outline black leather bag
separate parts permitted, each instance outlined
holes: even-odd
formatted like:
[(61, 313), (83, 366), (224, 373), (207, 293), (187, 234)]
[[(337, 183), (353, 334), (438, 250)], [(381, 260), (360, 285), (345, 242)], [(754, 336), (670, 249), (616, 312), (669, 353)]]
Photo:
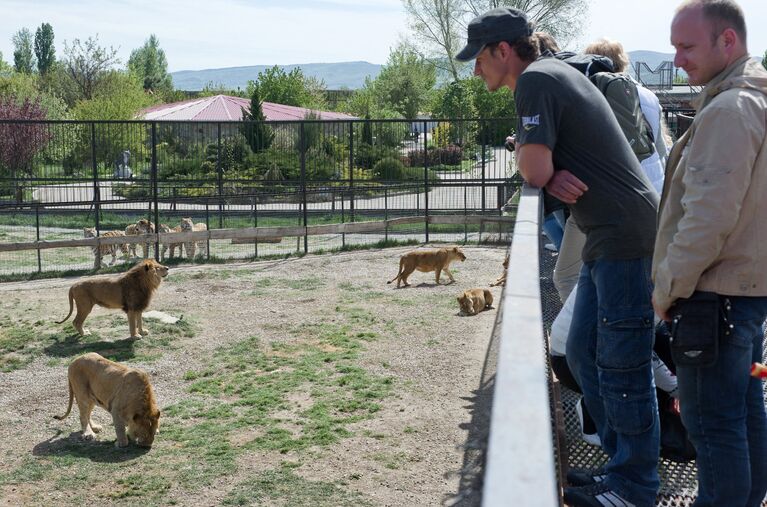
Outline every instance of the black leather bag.
[(715, 293), (702, 291), (696, 291), (688, 298), (679, 298), (670, 309), (671, 323), (671, 332), (670, 349), (674, 363), (678, 366), (687, 366), (704, 367), (713, 365), (718, 358), (719, 342), (721, 337), (731, 332), (731, 327), (728, 321), (730, 305), (729, 300)]

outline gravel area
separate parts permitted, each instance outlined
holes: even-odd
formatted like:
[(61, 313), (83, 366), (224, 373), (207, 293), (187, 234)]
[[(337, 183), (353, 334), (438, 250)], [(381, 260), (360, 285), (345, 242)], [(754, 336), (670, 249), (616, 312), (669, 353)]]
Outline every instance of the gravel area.
[[(194, 318), (200, 330), (193, 338), (179, 338), (155, 360), (147, 362), (131, 361), (129, 365), (143, 368), (150, 374), (161, 409), (188, 397), (189, 382), (183, 379), (185, 372), (208, 364), (215, 349), (258, 335), (262, 344), (289, 339), (286, 329), (327, 318), (339, 303), (359, 296), (355, 304), (376, 317), (380, 325), (379, 338), (365, 344), (359, 365), (374, 374), (393, 376), (395, 395), (382, 401), (382, 410), (371, 419), (354, 424), (353, 435), (328, 449), (316, 449), (296, 472), (308, 480), (345, 481), (353, 470), (356, 479), (345, 486), (376, 506), (451, 505), (479, 505), (475, 470), (466, 470), (467, 449), (476, 449), (478, 404), (481, 393), (488, 400), (482, 377), (502, 288), (492, 287), (496, 308), (472, 317), (460, 317), (456, 298), (464, 289), (489, 286), (501, 273), (505, 247), (463, 247), (468, 259), (451, 267), (457, 283), (436, 286), (433, 274), (416, 272), (409, 278), (413, 287), (399, 289), (385, 283), (396, 274), (399, 255), (413, 248), (395, 248), (235, 264), (173, 267), (149, 308), (178, 317)], [(51, 416), (64, 411), (67, 402), (66, 365), (70, 358), (55, 360), (42, 353), (24, 368), (0, 375), (0, 474), (11, 472), (21, 461), (35, 458), (35, 449), (62, 432), (64, 436), (79, 429), (76, 414), (63, 421), (54, 421)], [(47, 280), (0, 284), (0, 319), (59, 320), (67, 313), (66, 292), (75, 279)], [(236, 481), (287, 458), (254, 451), (243, 455), (233, 476), (219, 478), (212, 485), (190, 494), (174, 490), (170, 495), (176, 505), (219, 505)], [(20, 505), (47, 495), (53, 504), (67, 504), (67, 497), (59, 496), (55, 480), (41, 480), (29, 486), (0, 483), (0, 505)], [(97, 407), (93, 417), (106, 426), (99, 440), (115, 438), (109, 415)], [(397, 468), (385, 467), (379, 456), (398, 456)], [(293, 290), (276, 290), (273, 281), (294, 281)], [(96, 316), (122, 313), (96, 308), (88, 321)], [(86, 503), (111, 504), (95, 494)], [(72, 331), (71, 320), (61, 325)], [(163, 446), (161, 431), (157, 442)], [(146, 320), (149, 330), (154, 321)]]

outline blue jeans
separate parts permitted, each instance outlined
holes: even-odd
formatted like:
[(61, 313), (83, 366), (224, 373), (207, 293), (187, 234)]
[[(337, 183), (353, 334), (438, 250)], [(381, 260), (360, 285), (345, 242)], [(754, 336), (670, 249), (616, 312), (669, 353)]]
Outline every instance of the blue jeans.
[(751, 362), (762, 362), (763, 324), (767, 315), (767, 297), (730, 297), (731, 305), (730, 321), (734, 326), (732, 333), (721, 340), (718, 361), (712, 367), (702, 368), (677, 366), (677, 372), (682, 420), (697, 451), (698, 483), (698, 496), (693, 505), (697, 507), (712, 506), (740, 507), (761, 505), (767, 491), (767, 417), (765, 410), (762, 381), (749, 376)]
[(564, 210), (558, 210), (548, 214), (544, 217), (543, 230), (559, 252), (560, 250), (564, 233)]
[(606, 466), (606, 484), (614, 491), (639, 507), (654, 506), (659, 485), (658, 468), (660, 429), (651, 361), (654, 337), (653, 314), (651, 303), (650, 257), (630, 260), (596, 260), (583, 265), (579, 278), (573, 319), (569, 332), (566, 353), (568, 363), (584, 394), (584, 401), (596, 424), (604, 450), (610, 458)]

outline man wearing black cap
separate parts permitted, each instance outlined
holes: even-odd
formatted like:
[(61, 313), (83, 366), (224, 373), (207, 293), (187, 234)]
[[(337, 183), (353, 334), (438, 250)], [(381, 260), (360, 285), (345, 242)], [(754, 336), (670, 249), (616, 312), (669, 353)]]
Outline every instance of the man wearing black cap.
[(577, 70), (554, 58), (539, 58), (537, 42), (526, 14), (516, 9), (500, 8), (489, 11), (469, 22), (467, 45), (455, 58), (462, 61), (476, 59), (474, 74), (482, 78), (491, 92), (505, 86), (513, 90), (519, 121), (516, 135), (518, 170), (529, 184), (540, 187), (567, 204), (587, 239), (582, 254), (583, 262), (566, 354), (569, 365), (583, 391), (584, 400), (597, 425), (603, 448), (611, 459), (603, 469), (568, 473), (569, 487), (565, 488), (564, 501), (572, 506), (654, 506), (659, 483), (657, 468), (659, 449), (659, 425), (652, 373), (653, 317), (650, 274), (658, 200), (602, 92)]

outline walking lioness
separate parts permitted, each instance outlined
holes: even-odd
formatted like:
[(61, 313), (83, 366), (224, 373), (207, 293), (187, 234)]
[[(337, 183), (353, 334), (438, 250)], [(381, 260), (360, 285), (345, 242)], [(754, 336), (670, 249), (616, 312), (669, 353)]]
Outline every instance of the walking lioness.
[(450, 263), (455, 260), (465, 261), (466, 257), (460, 248), (456, 247), (443, 248), (428, 250), (415, 250), (404, 254), (400, 257), (399, 270), (398, 274), (391, 280), (386, 283), (391, 283), (397, 280), (397, 287), (400, 287), (401, 282), (405, 286), (410, 286), (407, 280), (410, 275), (416, 270), (423, 272), (435, 271), (435, 280), (438, 285), (440, 282), (440, 275), (443, 271), (449, 278), (451, 282), (456, 282), (449, 270)]
[(148, 376), (145, 372), (109, 360), (96, 353), (87, 353), (74, 360), (68, 368), (69, 399), (66, 414), (53, 417), (61, 421), (69, 415), (75, 398), (79, 409), (83, 440), (92, 440), (102, 427), (93, 423), (91, 419), (92, 410), (96, 404), (112, 414), (117, 439), (115, 443), (116, 447), (126, 447), (131, 439), (139, 446), (150, 447), (158, 430), (160, 414)]

